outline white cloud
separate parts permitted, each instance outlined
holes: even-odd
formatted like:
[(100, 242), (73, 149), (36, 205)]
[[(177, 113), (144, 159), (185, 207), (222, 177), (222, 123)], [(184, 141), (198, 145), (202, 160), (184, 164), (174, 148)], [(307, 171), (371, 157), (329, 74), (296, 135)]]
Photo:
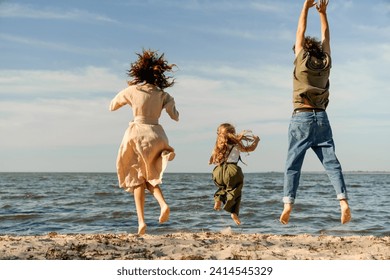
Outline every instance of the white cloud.
[[(188, 130), (187, 136), (192, 135), (191, 131), (200, 131), (204, 135), (209, 135), (208, 131), (214, 131), (217, 125), (226, 121), (237, 124), (239, 129), (261, 129), (262, 133), (279, 134), (285, 131), (285, 122), (288, 118), (291, 110), (290, 91), (289, 85), (280, 73), (287, 71), (274, 66), (268, 66), (251, 69), (237, 69), (226, 66), (214, 67), (209, 67), (204, 66), (194, 66), (198, 75), (178, 77), (178, 83), (171, 91), (175, 95), (179, 108), (183, 108), (183, 121), (189, 123), (180, 129)], [(196, 138), (202, 137), (197, 133)]]
[(50, 70), (18, 70), (4, 69), (0, 70), (0, 82), (2, 86), (0, 94), (9, 98), (16, 97), (17, 99), (24, 98), (36, 98), (43, 97), (60, 98), (75, 97), (80, 99), (93, 96), (94, 93), (105, 93), (115, 92), (121, 85), (126, 86), (125, 81), (119, 78), (108, 69), (90, 66), (88, 67), (76, 69), (72, 71)]
[(269, 3), (259, 2), (256, 2), (252, 3), (253, 8), (259, 11), (266, 12), (278, 13), (282, 10), (283, 10), (281, 5), (277, 3)]
[(390, 38), (390, 26), (386, 25), (387, 26), (373, 25), (363, 25), (359, 24), (355, 26), (357, 30), (362, 36), (366, 37), (367, 36), (373, 38), (374, 41), (376, 36), (379, 40), (387, 39), (385, 38)]
[(1, 158), (0, 167), (1, 171), (89, 171), (115, 171), (115, 158), (120, 141), (127, 123), (129, 112), (124, 111), (114, 114), (108, 110), (110, 100), (105, 98), (87, 100), (72, 99), (62, 100), (55, 99), (34, 100), (29, 102), (23, 101), (0, 101), (1, 110), (0, 115), (0, 131), (1, 139), (0, 152)]
[[(139, 2), (138, 0), (136, 4), (141, 5), (156, 5), (161, 4), (165, 6), (173, 7), (178, 8), (189, 10), (200, 10), (208, 12), (219, 11), (224, 10), (222, 11), (230, 10), (237, 11), (237, 9), (242, 10), (251, 9), (255, 8), (256, 10), (268, 12), (278, 12), (278, 7), (273, 3), (258, 3), (251, 0), (241, 0), (237, 6), (237, 1), (233, 0), (206, 1), (192, 0), (188, 0), (184, 1), (180, 0), (170, 0), (161, 2), (157, 0), (149, 0), (147, 1)], [(131, 5), (135, 5), (132, 2)]]
[(110, 99), (104, 98), (97, 98), (88, 100), (70, 99), (65, 100), (51, 99), (36, 100), (28, 102), (12, 101), (0, 101), (2, 109), (0, 123), (0, 129), (2, 137), (2, 148), (12, 149), (19, 148), (39, 148), (43, 149), (57, 147), (88, 146), (107, 144), (111, 143), (110, 135), (115, 134), (115, 128), (120, 128), (121, 121), (113, 122), (120, 114), (115, 115), (108, 110)]
[(26, 37), (11, 35), (13, 34), (0, 33), (0, 39), (6, 41), (13, 43), (25, 45), (29, 47), (36, 47), (44, 49), (47, 49), (64, 52), (85, 55), (109, 55), (113, 54), (117, 52), (114, 48), (108, 49), (106, 48), (104, 49), (96, 47), (92, 48), (86, 48), (80, 47), (74, 44), (61, 43), (50, 41), (46, 41), (40, 40), (25, 36)]
[(42, 8), (38, 9), (30, 5), (24, 5), (12, 3), (2, 3), (0, 11), (0, 17), (7, 18), (25, 18), (36, 19), (61, 20), (80, 21), (93, 22), (116, 23), (118, 22), (116, 20), (111, 18), (104, 15), (97, 14), (86, 11), (75, 9), (68, 11), (61, 10), (50, 8)]

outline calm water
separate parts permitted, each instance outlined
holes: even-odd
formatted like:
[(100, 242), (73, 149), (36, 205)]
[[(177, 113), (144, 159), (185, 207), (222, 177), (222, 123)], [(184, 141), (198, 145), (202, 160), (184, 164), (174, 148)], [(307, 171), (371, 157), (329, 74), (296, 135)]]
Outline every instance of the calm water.
[[(347, 183), (353, 219), (348, 225), (341, 225), (339, 221), (339, 205), (333, 189), (324, 173), (304, 173), (301, 178), (301, 184), (289, 225), (281, 225), (278, 221), (283, 205), (281, 201), (283, 180), (283, 173), (253, 173), (245, 174), (245, 183), (240, 217), (243, 223), (240, 227), (235, 226), (228, 213), (223, 211), (217, 212), (213, 210), (213, 194), (216, 189), (212, 183), (210, 174), (167, 173), (164, 179), (163, 189), (165, 197), (171, 208), (170, 222), (160, 225), (157, 221), (159, 214), (158, 204), (151, 195), (146, 195), (146, 210), (145, 214), (149, 234), (163, 234), (181, 231), (189, 232), (210, 231), (215, 232), (230, 228), (237, 233), (300, 234), (306, 233), (316, 235), (368, 235), (381, 236), (390, 235), (390, 202), (388, 194), (390, 183), (390, 174), (372, 174), (360, 173), (344, 174)], [(116, 173), (0, 173), (0, 234), (33, 235), (45, 234), (54, 231), (60, 233), (137, 233), (137, 220), (132, 196), (117, 187)]]

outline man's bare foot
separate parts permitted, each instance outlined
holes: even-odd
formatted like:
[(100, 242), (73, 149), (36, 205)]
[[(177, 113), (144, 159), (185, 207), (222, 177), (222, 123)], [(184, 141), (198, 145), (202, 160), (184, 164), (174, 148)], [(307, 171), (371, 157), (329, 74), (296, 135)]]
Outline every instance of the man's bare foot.
[(218, 211), (222, 210), (221, 209), (222, 202), (220, 201), (216, 201), (214, 206), (214, 210)]
[(170, 209), (167, 204), (165, 207), (161, 208), (161, 213), (159, 219), (159, 223), (163, 223), (168, 221), (169, 220), (170, 210)]
[(147, 225), (143, 223), (144, 224), (140, 224), (138, 230), (138, 235), (144, 235), (146, 232)]
[(241, 222), (237, 214), (233, 213), (232, 212), (231, 217), (236, 224), (239, 225), (241, 224)]
[(284, 206), (284, 208), (282, 213), (280, 217), (280, 222), (283, 224), (287, 224), (289, 221), (290, 216), (292, 209), (292, 204), (290, 203), (285, 203)]
[(341, 223), (344, 224), (348, 223), (351, 219), (351, 213), (347, 200), (340, 200), (341, 214)]

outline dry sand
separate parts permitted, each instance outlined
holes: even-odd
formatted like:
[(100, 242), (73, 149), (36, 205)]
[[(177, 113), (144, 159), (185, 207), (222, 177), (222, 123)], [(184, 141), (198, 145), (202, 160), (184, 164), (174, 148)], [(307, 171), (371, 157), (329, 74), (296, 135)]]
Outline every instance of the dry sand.
[(0, 260), (26, 260), (30, 259), (53, 260), (177, 260), (390, 260), (390, 237), (358, 236), (337, 237), (333, 236), (322, 236), (300, 235), (295, 236), (262, 234), (237, 234), (227, 230), (225, 232), (215, 233), (210, 232), (190, 233), (177, 233), (161, 235), (147, 235), (140, 236), (133, 234), (73, 234), (62, 235), (53, 232), (46, 235), (34, 236), (18, 236), (4, 235), (0, 236)]

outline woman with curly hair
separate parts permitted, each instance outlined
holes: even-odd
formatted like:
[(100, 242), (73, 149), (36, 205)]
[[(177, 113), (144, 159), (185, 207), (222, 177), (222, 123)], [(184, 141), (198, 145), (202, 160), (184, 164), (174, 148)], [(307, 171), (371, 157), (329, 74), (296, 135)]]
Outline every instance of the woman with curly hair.
[(119, 186), (128, 192), (133, 193), (135, 202), (138, 220), (138, 234), (143, 234), (147, 231), (144, 216), (145, 190), (149, 191), (159, 203), (161, 210), (159, 218), (159, 223), (164, 223), (169, 219), (170, 209), (164, 198), (160, 185), (162, 181), (163, 174), (168, 162), (174, 159), (175, 155), (174, 149), (169, 144), (168, 139), (163, 128), (158, 121), (164, 108), (172, 120), (178, 121), (179, 114), (175, 106), (174, 98), (166, 92), (165, 88), (172, 86), (175, 81), (165, 75), (166, 72), (172, 72), (174, 65), (168, 64), (164, 57), (151, 50), (143, 50), (142, 54), (138, 54), (138, 60), (132, 64), (127, 74), (133, 79), (128, 82), (129, 86), (118, 93), (111, 102), (109, 110), (114, 111), (125, 105), (132, 106), (133, 118), (126, 131), (119, 149), (116, 163)]
[(231, 217), (236, 224), (240, 226), (239, 212), (244, 176), (238, 162), (240, 159), (240, 152), (251, 152), (255, 150), (260, 140), (259, 136), (255, 136), (248, 131), (244, 131), (237, 135), (234, 126), (228, 123), (224, 123), (218, 126), (216, 143), (209, 161), (209, 164), (215, 164), (216, 166), (212, 173), (212, 177), (215, 184), (218, 189), (214, 195), (215, 204), (214, 209), (218, 211), (221, 209), (222, 204), (224, 204), (223, 210), (231, 213)]

